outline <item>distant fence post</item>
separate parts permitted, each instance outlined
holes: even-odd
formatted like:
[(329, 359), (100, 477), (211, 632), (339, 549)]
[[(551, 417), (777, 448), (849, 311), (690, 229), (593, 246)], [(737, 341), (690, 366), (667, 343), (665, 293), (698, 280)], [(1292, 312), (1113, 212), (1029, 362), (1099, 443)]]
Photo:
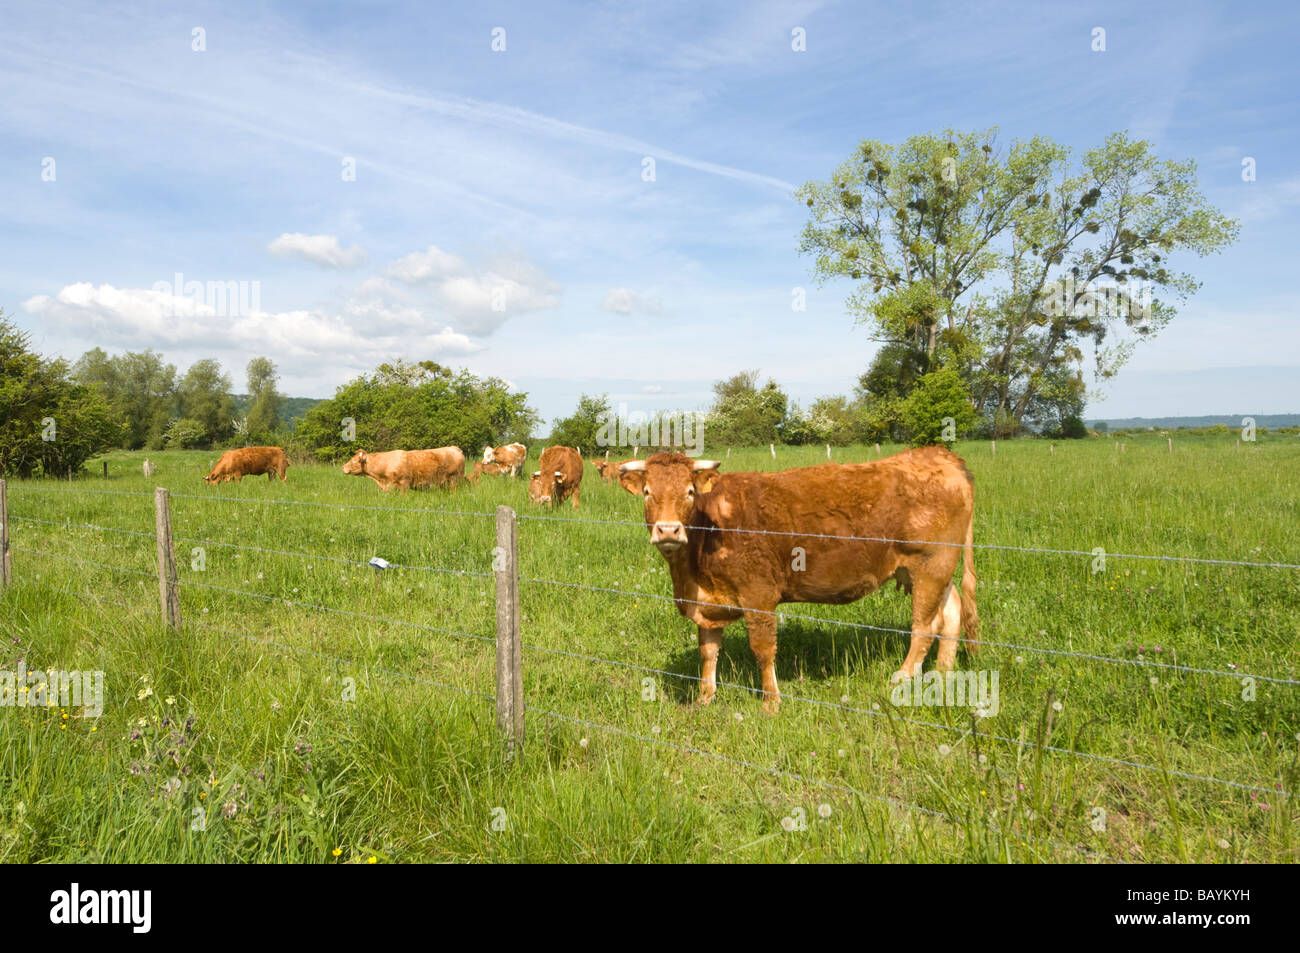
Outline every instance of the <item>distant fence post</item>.
[(498, 727), (507, 737), (512, 748), (523, 744), (525, 737), (525, 709), (522, 684), (522, 661), (521, 654), (517, 516), (512, 508), (502, 505), (496, 510), (496, 550), (494, 562), (496, 589), (496, 698)]
[(108, 478), (108, 462), (106, 459), (103, 463), (103, 478), (106, 479)]
[(0, 479), (0, 589), (6, 588), (11, 582), (12, 571), (9, 544), (7, 504), (7, 483), (6, 479)]
[(172, 536), (168, 490), (159, 486), (155, 491), (156, 544), (161, 613), (165, 621), (175, 629), (179, 630), (181, 626), (181, 617), (178, 586), (178, 575)]

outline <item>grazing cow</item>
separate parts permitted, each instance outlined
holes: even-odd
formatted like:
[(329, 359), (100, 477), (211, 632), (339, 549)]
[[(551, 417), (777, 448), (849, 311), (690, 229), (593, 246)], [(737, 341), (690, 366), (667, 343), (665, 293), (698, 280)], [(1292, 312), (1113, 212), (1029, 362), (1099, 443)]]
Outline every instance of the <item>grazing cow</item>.
[(526, 460), (527, 452), (525, 445), (518, 443), (513, 443), (495, 448), (485, 446), (482, 462), (485, 464), (498, 463), (508, 468), (510, 477), (515, 477), (519, 475)]
[(485, 462), (481, 460), (475, 463), (472, 473), (468, 479), (472, 483), (477, 483), (480, 478), (484, 475), (495, 476), (504, 476), (509, 475), (513, 472), (510, 467), (504, 464), (495, 462)]
[(574, 448), (556, 445), (546, 448), (541, 455), (538, 471), (534, 472), (529, 482), (529, 496), (532, 503), (557, 506), (572, 494), (573, 509), (579, 509), (580, 485), (583, 475), (582, 457)]
[[(725, 625), (744, 617), (752, 650), (761, 669), (765, 711), (776, 713), (780, 699), (775, 673), (777, 605), (790, 602), (841, 604), (856, 601), (892, 578), (912, 594), (911, 648), (894, 680), (918, 674), (936, 633), (941, 636), (936, 665), (943, 670), (953, 669), (960, 630), (966, 633), (968, 652), (977, 649), (978, 629), (973, 558), (973, 482), (961, 459), (943, 447), (926, 447), (865, 464), (827, 464), (776, 472), (719, 474), (717, 461), (697, 460), (672, 452), (621, 465), (620, 481), (627, 490), (644, 497), (644, 514), (651, 541), (667, 560), (680, 613), (697, 624), (703, 672), (700, 704), (711, 701), (716, 691), (716, 663)], [(960, 596), (951, 581), (964, 548), (964, 568)]]
[(634, 460), (630, 460), (615, 462), (599, 459), (591, 462), (606, 483), (614, 482), (619, 476), (619, 469), (623, 463), (635, 462)]
[(463, 452), (457, 446), (410, 451), (398, 450), (374, 453), (359, 450), (341, 469), (346, 474), (370, 477), (385, 493), (396, 485), (405, 494), (409, 489), (436, 486), (454, 488), (465, 476), (464, 471), (465, 461)]
[(147, 478), (152, 477), (156, 469), (155, 464), (146, 458), (142, 464), (142, 469), (143, 475)]
[(232, 480), (237, 483), (241, 482), (243, 476), (266, 474), (269, 482), (276, 475), (284, 483), (287, 479), (286, 472), (289, 465), (287, 457), (283, 449), (279, 447), (264, 446), (234, 449), (226, 451), (220, 458), (204, 480), (210, 485)]

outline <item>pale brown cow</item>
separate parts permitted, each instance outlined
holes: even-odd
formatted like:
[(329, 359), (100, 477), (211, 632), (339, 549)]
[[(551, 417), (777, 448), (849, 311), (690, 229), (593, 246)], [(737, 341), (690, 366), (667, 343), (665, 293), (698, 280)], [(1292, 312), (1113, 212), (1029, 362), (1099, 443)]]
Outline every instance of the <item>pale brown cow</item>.
[(577, 449), (559, 445), (546, 448), (541, 455), (538, 471), (534, 472), (529, 482), (529, 497), (534, 504), (557, 506), (572, 494), (573, 510), (579, 509), (580, 485), (583, 475), (582, 459)]
[(341, 468), (345, 474), (370, 477), (385, 493), (396, 485), (404, 495), (409, 489), (436, 486), (453, 488), (465, 478), (465, 460), (463, 452), (456, 446), (410, 451), (399, 450), (375, 453), (360, 450)]
[(512, 468), (504, 464), (495, 462), (485, 462), (480, 460), (475, 462), (473, 470), (468, 479), (472, 483), (476, 483), (483, 475), (494, 476), (505, 476), (512, 475)]
[[(667, 452), (621, 465), (620, 483), (631, 492), (642, 495), (651, 541), (667, 560), (680, 613), (697, 624), (703, 676), (700, 703), (709, 703), (716, 692), (716, 663), (725, 625), (744, 617), (752, 650), (761, 668), (765, 710), (775, 714), (781, 701), (775, 675), (777, 605), (790, 602), (841, 604), (856, 601), (892, 578), (911, 590), (912, 636), (908, 655), (894, 680), (918, 674), (936, 634), (941, 636), (936, 665), (943, 670), (953, 669), (960, 631), (965, 630), (968, 652), (977, 648), (978, 631), (973, 554), (973, 481), (962, 460), (942, 447), (926, 447), (865, 464), (829, 464), (769, 473), (718, 473), (719, 463)], [(960, 596), (951, 581), (964, 549), (964, 568)]]
[(503, 465), (508, 468), (510, 477), (517, 477), (521, 472), (527, 456), (527, 449), (524, 444), (516, 443), (494, 448), (485, 446), (482, 462), (486, 464), (494, 463)]
[(266, 474), (269, 482), (277, 475), (282, 482), (287, 482), (286, 472), (289, 465), (287, 456), (282, 448), (277, 446), (264, 446), (234, 449), (226, 451), (213, 467), (210, 473), (204, 477), (205, 482), (210, 485), (228, 481), (241, 482), (243, 476)]
[(634, 460), (629, 460), (613, 462), (602, 459), (592, 461), (594, 466), (604, 481), (608, 483), (613, 482), (619, 477), (619, 469), (624, 463), (635, 462)]

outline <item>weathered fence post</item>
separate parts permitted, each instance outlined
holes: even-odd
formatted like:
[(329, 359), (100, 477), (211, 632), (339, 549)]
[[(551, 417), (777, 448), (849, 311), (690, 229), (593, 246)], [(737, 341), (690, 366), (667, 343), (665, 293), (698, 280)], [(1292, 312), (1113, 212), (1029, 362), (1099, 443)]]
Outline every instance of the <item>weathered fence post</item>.
[(522, 661), (521, 654), (517, 516), (512, 508), (503, 505), (496, 508), (496, 547), (494, 562), (496, 589), (496, 698), (498, 727), (507, 736), (510, 747), (522, 746), (525, 738), (525, 709), (522, 684)]
[(108, 478), (108, 462), (106, 459), (103, 463), (103, 478), (106, 479)]
[(827, 459), (830, 460), (831, 458), (831, 448), (830, 443), (826, 444), (826, 449)]
[(181, 629), (181, 617), (178, 586), (178, 575), (172, 536), (168, 490), (159, 486), (155, 491), (156, 544), (161, 613), (165, 621), (175, 629)]
[(12, 571), (9, 544), (7, 504), (7, 481), (0, 478), (0, 589), (4, 589), (10, 584)]
[(994, 458), (996, 455), (996, 440), (991, 440), (991, 454)]
[(772, 459), (776, 458), (774, 443), (770, 443), (769, 448), (770, 446), (770, 451)]

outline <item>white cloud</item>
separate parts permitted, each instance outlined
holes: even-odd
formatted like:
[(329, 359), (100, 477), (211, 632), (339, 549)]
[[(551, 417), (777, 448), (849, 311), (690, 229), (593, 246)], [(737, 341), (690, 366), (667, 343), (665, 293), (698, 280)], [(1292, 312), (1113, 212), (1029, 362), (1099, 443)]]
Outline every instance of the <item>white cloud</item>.
[(658, 315), (662, 313), (662, 304), (660, 299), (655, 296), (641, 294), (629, 288), (614, 288), (608, 292), (601, 305), (601, 310), (622, 314), (642, 313), (653, 315)]
[(457, 274), (461, 274), (468, 270), (466, 264), (460, 257), (443, 251), (436, 246), (431, 245), (424, 251), (410, 254), (391, 263), (384, 271), (387, 276), (408, 284), (418, 284)]
[(442, 313), (455, 328), (473, 336), (491, 335), (513, 315), (559, 307), (562, 288), (521, 254), (499, 254), (478, 268), (455, 255), (430, 245), (425, 251), (411, 254), (392, 262), (384, 271), (385, 277), (369, 279), (357, 287), (346, 307), (356, 313), (369, 311), (401, 321), (430, 308)]
[(282, 257), (297, 257), (329, 269), (350, 269), (359, 267), (368, 261), (367, 253), (357, 244), (344, 250), (338, 237), (333, 235), (308, 235), (300, 233), (284, 233), (268, 245), (268, 249), (272, 254)]
[(429, 356), (470, 354), (483, 348), (452, 328), (414, 314), (406, 314), (403, 321), (358, 320), (356, 313), (335, 314), (312, 310), (272, 312), (244, 308), (250, 298), (218, 308), (209, 300), (152, 289), (120, 289), (107, 284), (80, 283), (64, 287), (55, 295), (36, 295), (22, 303), (24, 309), (53, 328), (93, 338), (98, 345), (110, 347), (172, 347), (227, 352), (274, 354), (278, 362), (297, 362), (306, 368), (323, 361), (379, 363), (395, 354), (418, 353)]
[(657, 394), (662, 392), (663, 388), (661, 385), (653, 384), (642, 387), (642, 392), (648, 394)]

